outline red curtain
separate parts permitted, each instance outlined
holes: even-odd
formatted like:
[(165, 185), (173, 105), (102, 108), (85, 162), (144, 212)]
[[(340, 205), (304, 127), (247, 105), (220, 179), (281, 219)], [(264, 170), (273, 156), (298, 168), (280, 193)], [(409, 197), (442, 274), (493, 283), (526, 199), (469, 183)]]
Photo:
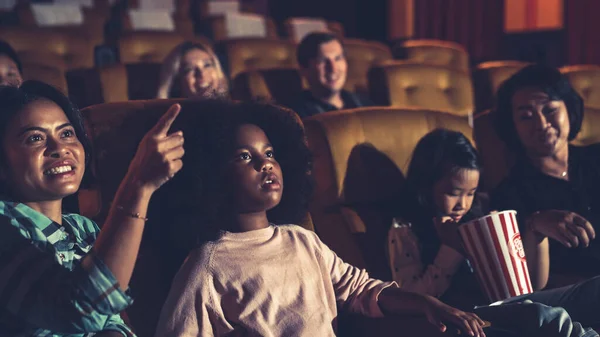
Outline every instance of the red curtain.
[(500, 53), (500, 46), (502, 42), (504, 19), (504, 0), (415, 0), (415, 38), (444, 40), (456, 42), (464, 46), (469, 53), (472, 61), (477, 62), (496, 58)]
[(567, 51), (568, 64), (600, 64), (600, 19), (597, 17), (600, 12), (600, 1), (596, 0), (565, 0), (566, 11)]

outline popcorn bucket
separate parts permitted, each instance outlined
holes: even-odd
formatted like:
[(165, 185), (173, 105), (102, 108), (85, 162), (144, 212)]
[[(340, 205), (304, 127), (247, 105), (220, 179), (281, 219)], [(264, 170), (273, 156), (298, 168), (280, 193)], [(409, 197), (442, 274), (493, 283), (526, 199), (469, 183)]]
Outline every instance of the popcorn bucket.
[(486, 294), (491, 302), (501, 301), (508, 298), (533, 292), (528, 270), (524, 249), (516, 219), (516, 211), (509, 210), (491, 214), (469, 222), (459, 227), (459, 231), (467, 256), (473, 267), (477, 277)]

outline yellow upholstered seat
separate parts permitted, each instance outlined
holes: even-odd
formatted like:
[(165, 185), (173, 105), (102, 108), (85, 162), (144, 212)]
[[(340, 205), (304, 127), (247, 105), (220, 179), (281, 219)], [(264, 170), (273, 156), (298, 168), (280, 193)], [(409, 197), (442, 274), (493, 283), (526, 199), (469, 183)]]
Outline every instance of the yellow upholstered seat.
[(561, 71), (569, 80), (574, 89), (583, 97), (585, 106), (593, 108), (600, 109), (600, 66), (596, 65), (574, 65), (570, 66), (566, 66), (560, 69)]
[[(387, 107), (375, 107), (344, 110), (316, 115), (304, 120), (309, 146), (314, 156), (314, 166), (313, 173), (317, 184), (310, 210), (317, 230), (324, 241), (349, 262), (362, 266), (368, 265), (351, 237), (351, 233), (359, 233), (369, 230), (386, 230), (391, 223), (387, 218), (381, 223), (347, 215), (354, 213), (351, 205), (367, 205), (375, 206), (379, 202), (385, 202), (398, 196), (403, 177), (413, 150), (420, 138), (435, 128), (444, 127), (462, 132), (471, 139), (472, 131), (466, 118), (437, 111), (422, 109), (406, 109)], [(382, 214), (375, 214), (374, 219), (381, 219)], [(379, 265), (382, 261), (368, 261)]]
[(54, 67), (64, 71), (72, 69), (92, 67), (94, 64), (94, 47), (89, 39), (75, 32), (61, 32), (40, 28), (6, 27), (0, 27), (0, 39), (9, 43), (17, 52), (23, 63), (30, 63)]
[(372, 66), (381, 64), (392, 59), (391, 49), (384, 44), (377, 42), (353, 39), (344, 39), (343, 42), (348, 64), (347, 80), (345, 85), (345, 89), (350, 91), (364, 94), (368, 94), (368, 72)]
[(286, 40), (272, 39), (249, 38), (247, 39), (234, 39), (223, 41), (219, 44), (219, 48), (223, 50), (227, 58), (226, 64), (223, 65), (228, 69), (229, 77), (233, 79), (241, 72), (251, 70), (257, 70), (281, 67), (296, 67), (297, 65), (294, 44)]
[(55, 87), (64, 93), (68, 94), (67, 82), (65, 76), (65, 72), (58, 68), (46, 65), (41, 65), (30, 63), (24, 63), (23, 66), (23, 80), (36, 80), (44, 82), (51, 85)]
[(118, 64), (102, 67), (75, 70), (67, 73), (67, 79), (70, 90), (70, 97), (79, 107), (85, 107), (96, 104), (134, 100), (151, 99), (156, 97), (159, 80), (161, 64), (157, 63), (133, 63), (131, 64)]
[(469, 56), (465, 48), (459, 44), (448, 41), (420, 39), (418, 40), (409, 40), (402, 42), (397, 50), (398, 57), (412, 62), (443, 66), (465, 71), (469, 72)]
[(238, 74), (232, 82), (232, 98), (239, 100), (252, 100), (256, 99), (268, 101), (273, 101), (285, 105), (294, 101), (299, 97), (302, 91), (302, 78), (297, 68), (273, 68), (262, 70), (249, 70)]
[(475, 94), (476, 106), (478, 112), (490, 109), (495, 105), (496, 94), (501, 84), (521, 69), (529, 64), (529, 63), (518, 61), (492, 61), (478, 64), (473, 73), (473, 79)]
[(131, 32), (122, 34), (118, 41), (120, 59), (121, 63), (151, 62), (158, 63), (162, 63), (165, 57), (178, 45), (186, 41), (194, 41), (209, 45), (207, 39), (202, 37), (195, 37), (192, 39), (187, 39), (186, 37), (176, 33), (156, 31), (145, 31), (141, 32)]
[(450, 68), (411, 62), (396, 61), (386, 63), (372, 68), (369, 74), (369, 88), (371, 98), (377, 103), (383, 105), (390, 105), (396, 107), (417, 107), (448, 112), (460, 116), (467, 116), (474, 111), (473, 90), (470, 74), (462, 71)]

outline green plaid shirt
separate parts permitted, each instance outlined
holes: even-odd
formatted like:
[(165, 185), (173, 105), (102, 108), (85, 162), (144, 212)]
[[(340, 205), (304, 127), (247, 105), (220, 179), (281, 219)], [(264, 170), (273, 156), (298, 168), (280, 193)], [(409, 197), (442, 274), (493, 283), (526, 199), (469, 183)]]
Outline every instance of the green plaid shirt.
[[(118, 314), (132, 303), (132, 299), (119, 289), (118, 282), (104, 263), (89, 252), (99, 233), (99, 227), (91, 220), (77, 214), (64, 214), (62, 226), (24, 204), (4, 201), (0, 201), (0, 336), (24, 336), (74, 337), (93, 336), (96, 332), (109, 330), (116, 331), (127, 337), (134, 336)], [(83, 257), (90, 255), (84, 264), (80, 263)]]

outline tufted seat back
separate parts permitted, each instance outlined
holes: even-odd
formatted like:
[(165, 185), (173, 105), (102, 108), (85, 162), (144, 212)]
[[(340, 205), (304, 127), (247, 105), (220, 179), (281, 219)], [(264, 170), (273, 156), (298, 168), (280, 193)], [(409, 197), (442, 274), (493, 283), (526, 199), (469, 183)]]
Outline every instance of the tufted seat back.
[(445, 111), (460, 116), (467, 116), (473, 112), (474, 108), (473, 88), (470, 74), (462, 71), (446, 67), (399, 61), (386, 63), (372, 68), (369, 75), (369, 86), (371, 98), (378, 104), (404, 108), (417, 107), (434, 110)]

